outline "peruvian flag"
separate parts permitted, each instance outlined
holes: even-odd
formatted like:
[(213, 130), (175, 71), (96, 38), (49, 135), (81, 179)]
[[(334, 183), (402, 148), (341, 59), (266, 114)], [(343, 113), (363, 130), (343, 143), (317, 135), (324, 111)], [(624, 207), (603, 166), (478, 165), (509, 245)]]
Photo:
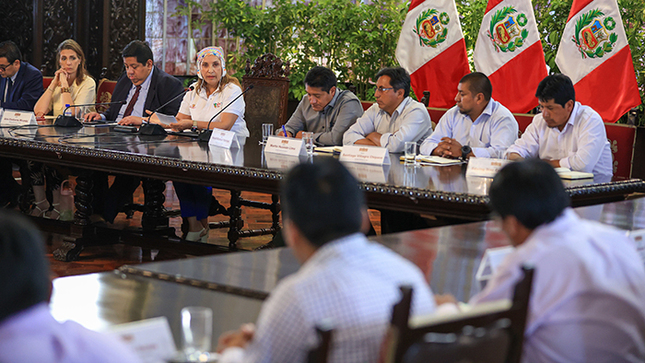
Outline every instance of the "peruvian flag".
[(576, 100), (591, 107), (598, 112), (605, 122), (615, 122), (633, 107), (638, 106), (641, 102), (631, 54), (616, 0), (574, 0), (556, 57), (556, 63), (562, 72), (572, 79), (576, 92)]
[(539, 104), (534, 94), (540, 81), (547, 76), (547, 70), (538, 30), (530, 0), (489, 0), (476, 43), (474, 53), (475, 68), (488, 76), (493, 86), (493, 98), (508, 108), (511, 112), (522, 113), (527, 112)]
[(462, 77), (470, 72), (464, 39), (456, 7), (454, 0), (412, 0), (399, 38), (395, 54), (399, 64), (411, 74), (411, 85), (419, 101), (423, 96), (423, 91), (430, 91), (429, 107), (449, 108), (455, 105), (454, 99), (456, 94), (459, 81)]

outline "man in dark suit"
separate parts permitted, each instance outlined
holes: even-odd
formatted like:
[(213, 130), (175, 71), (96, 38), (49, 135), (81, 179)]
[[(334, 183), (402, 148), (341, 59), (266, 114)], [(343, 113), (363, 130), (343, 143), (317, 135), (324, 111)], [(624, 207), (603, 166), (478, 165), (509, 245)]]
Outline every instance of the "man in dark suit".
[[(0, 44), (0, 90), (0, 106), (4, 109), (32, 111), (37, 101), (43, 93), (43, 78), (41, 72), (31, 65), (22, 61), (22, 56), (20, 50), (14, 42), (10, 41), (5, 41)], [(5, 158), (0, 158), (0, 199), (0, 206), (5, 206), (13, 204), (16, 200), (20, 186), (14, 179), (12, 175), (12, 160)]]
[[(112, 96), (112, 101), (126, 101), (122, 104), (112, 104), (108, 110), (102, 114), (96, 112), (88, 113), (84, 117), (87, 122), (99, 119), (127, 124), (141, 125), (142, 120), (146, 119), (148, 114), (180, 94), (183, 90), (182, 83), (176, 78), (171, 76), (154, 66), (153, 54), (147, 43), (136, 40), (128, 44), (122, 51), (122, 56), (125, 68), (125, 72), (118, 80)], [(105, 220), (112, 223), (117, 214), (131, 199), (132, 195), (140, 183), (140, 177), (125, 175), (117, 175), (114, 182), (107, 192), (107, 179), (104, 174), (98, 172), (95, 181), (95, 199), (94, 212), (102, 215)], [(163, 107), (158, 112), (175, 116), (183, 98), (179, 97)]]

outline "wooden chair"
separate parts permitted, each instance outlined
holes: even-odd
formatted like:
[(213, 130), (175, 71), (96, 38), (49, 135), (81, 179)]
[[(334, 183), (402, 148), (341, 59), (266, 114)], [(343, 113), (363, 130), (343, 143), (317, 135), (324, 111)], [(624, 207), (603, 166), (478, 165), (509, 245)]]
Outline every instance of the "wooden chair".
[[(242, 82), (243, 90), (253, 84), (253, 89), (244, 95), (246, 105), (245, 112), (245, 120), (251, 136), (245, 142), (257, 144), (262, 139), (262, 123), (272, 123), (275, 130), (287, 122), (287, 115), (289, 79), (289, 63), (284, 64), (281, 59), (272, 54), (268, 53), (257, 58), (252, 67), (248, 59)], [(271, 197), (271, 203), (242, 199), (240, 190), (230, 190), (231, 196), (228, 212), (230, 219), (224, 222), (209, 223), (209, 228), (219, 228), (228, 227), (229, 246), (233, 249), (237, 248), (235, 244), (239, 238), (269, 234), (275, 235), (280, 229), (279, 218), (280, 207), (279, 202), (279, 196), (274, 193)], [(244, 222), (241, 218), (241, 206), (270, 210), (272, 214), (272, 223), (271, 228), (251, 230), (242, 230)]]
[(386, 338), (382, 356), (384, 362), (410, 363), (423, 362), (483, 362), (490, 363), (497, 362), (511, 363), (520, 362), (534, 269), (523, 266), (524, 278), (516, 284), (512, 301), (505, 300), (478, 305), (468, 312), (450, 316), (434, 316), (409, 319), (413, 290), (409, 287), (401, 287), (403, 295), (401, 301), (394, 306), (391, 325)]
[(55, 78), (51, 76), (43, 76), (43, 89), (46, 90), (48, 90), (47, 89), (53, 80)]
[(316, 326), (316, 330), (319, 340), (320, 344), (316, 347), (308, 352), (307, 363), (324, 363), (328, 362), (329, 358), (329, 353), (331, 348), (333, 331), (332, 327), (324, 327)]
[[(117, 82), (102, 78), (99, 82), (97, 89), (97, 93), (96, 102), (101, 103), (111, 102), (112, 95)], [(96, 106), (97, 112), (106, 112), (110, 105), (102, 105), (100, 106)]]

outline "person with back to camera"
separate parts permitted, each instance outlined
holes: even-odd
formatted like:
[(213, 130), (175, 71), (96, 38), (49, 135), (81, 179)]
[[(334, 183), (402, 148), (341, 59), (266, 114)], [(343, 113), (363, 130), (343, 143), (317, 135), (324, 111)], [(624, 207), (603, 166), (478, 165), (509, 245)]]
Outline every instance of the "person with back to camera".
[(50, 272), (44, 249), (45, 242), (37, 228), (25, 217), (13, 211), (0, 210), (0, 274), (4, 280), (0, 284), (0, 363), (79, 363), (83, 362), (102, 363), (140, 363), (139, 358), (127, 347), (114, 338), (87, 329), (72, 321), (60, 323), (54, 319), (49, 310), (48, 303), (51, 292)]

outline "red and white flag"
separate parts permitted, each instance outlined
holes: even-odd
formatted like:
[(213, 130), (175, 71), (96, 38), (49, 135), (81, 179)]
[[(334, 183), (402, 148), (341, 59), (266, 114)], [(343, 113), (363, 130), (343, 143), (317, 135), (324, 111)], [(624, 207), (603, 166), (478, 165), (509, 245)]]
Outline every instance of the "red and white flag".
[(616, 0), (574, 0), (556, 57), (556, 63), (562, 72), (572, 79), (576, 92), (576, 100), (591, 107), (600, 114), (604, 122), (615, 122), (624, 114), (641, 103), (632, 57)]
[(412, 0), (399, 38), (395, 54), (399, 64), (411, 74), (411, 85), (418, 99), (422, 99), (424, 90), (430, 91), (429, 106), (434, 107), (449, 108), (455, 105), (454, 99), (456, 94), (459, 81), (462, 77), (470, 72), (464, 39), (456, 7), (454, 0)]
[(538, 84), (547, 74), (545, 59), (531, 2), (530, 0), (489, 0), (476, 43), (474, 53), (475, 68), (488, 76), (493, 86), (493, 98), (504, 105), (512, 112), (527, 112), (539, 104), (535, 94)]

